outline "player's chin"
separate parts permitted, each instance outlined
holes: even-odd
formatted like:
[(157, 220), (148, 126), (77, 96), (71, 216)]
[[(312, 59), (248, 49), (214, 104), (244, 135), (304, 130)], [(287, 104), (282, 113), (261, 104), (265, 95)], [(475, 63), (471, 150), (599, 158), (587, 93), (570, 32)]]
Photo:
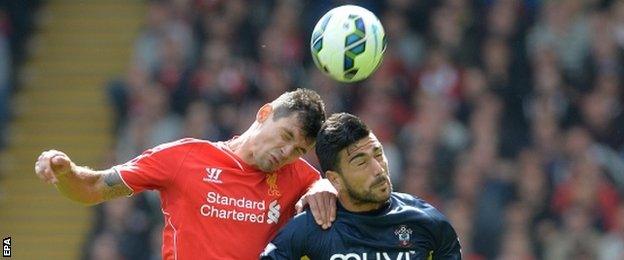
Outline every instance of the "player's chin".
[(383, 191), (384, 193), (389, 190), (391, 191), (392, 189), (392, 183), (391, 185), (390, 181), (383, 181), (383, 182), (376, 184), (372, 185), (371, 188), (372, 190)]
[(276, 169), (275, 165), (267, 161), (263, 161), (263, 162), (258, 164), (258, 169), (259, 169), (264, 172), (274, 172)]
[(392, 192), (391, 188), (387, 187), (380, 187), (382, 188), (377, 188), (377, 190), (374, 190), (371, 192), (373, 197), (376, 202), (382, 202), (386, 201), (390, 198), (391, 190)]
[(390, 193), (391, 195), (392, 189), (390, 188), (384, 188), (381, 192), (380, 196), (379, 196), (381, 201), (385, 201), (389, 199), (390, 197)]
[(390, 198), (390, 195), (392, 191), (392, 187), (389, 183), (388, 185), (384, 185), (380, 187), (378, 187), (377, 193), (377, 197), (381, 200), (379, 201), (384, 201)]

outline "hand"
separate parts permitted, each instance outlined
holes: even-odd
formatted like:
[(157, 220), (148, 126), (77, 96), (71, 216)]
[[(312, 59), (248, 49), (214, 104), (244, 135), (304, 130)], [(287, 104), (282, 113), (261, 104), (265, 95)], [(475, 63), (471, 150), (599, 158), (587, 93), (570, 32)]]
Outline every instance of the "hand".
[(296, 206), (297, 213), (302, 212), (307, 203), (309, 206), (316, 223), (324, 229), (329, 228), (335, 219), (336, 213), (336, 198), (338, 193), (328, 179), (321, 179), (314, 183), (307, 193), (297, 202)]
[(60, 151), (54, 150), (49, 150), (42, 153), (38, 158), (35, 164), (35, 172), (40, 179), (47, 183), (52, 184), (56, 184), (58, 181), (58, 177), (72, 173), (73, 164), (69, 157), (64, 153)]

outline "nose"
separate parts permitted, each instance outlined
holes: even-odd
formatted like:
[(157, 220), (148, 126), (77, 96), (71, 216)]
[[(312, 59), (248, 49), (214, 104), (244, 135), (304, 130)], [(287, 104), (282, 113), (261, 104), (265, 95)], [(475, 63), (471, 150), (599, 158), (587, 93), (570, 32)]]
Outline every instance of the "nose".
[(383, 160), (379, 160), (375, 159), (375, 161), (374, 159), (372, 165), (375, 175), (382, 175), (385, 171), (384, 167), (384, 163)]
[(292, 157), (294, 154), (295, 149), (294, 145), (286, 145), (281, 149), (282, 155), (282, 156), (287, 157)]

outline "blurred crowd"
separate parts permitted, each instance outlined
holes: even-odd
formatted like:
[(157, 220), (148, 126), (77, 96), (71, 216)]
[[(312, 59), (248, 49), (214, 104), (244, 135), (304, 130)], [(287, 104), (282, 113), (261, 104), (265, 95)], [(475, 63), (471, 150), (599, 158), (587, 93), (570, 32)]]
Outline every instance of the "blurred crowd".
[[(254, 119), (256, 111), (262, 104), (295, 87), (310, 88), (320, 92), (330, 112), (347, 111), (362, 117), (382, 141), (389, 160), (395, 189), (422, 197), (443, 211), (458, 232), (465, 259), (624, 259), (624, 94), (622, 89), (624, 70), (624, 1), (578, 0), (539, 1), (535, 0), (420, 0), (352, 1), (378, 14), (390, 41), (383, 64), (373, 77), (358, 84), (342, 85), (330, 79), (313, 66), (309, 53), (309, 40), (312, 29), (324, 12), (348, 1), (254, 0), (149, 0), (143, 29), (138, 33), (127, 73), (111, 81), (107, 89), (115, 111), (115, 133), (118, 138), (108, 166), (126, 161), (155, 145), (183, 137), (224, 140), (244, 131)], [(97, 207), (95, 226), (85, 246), (85, 259), (159, 259), (162, 222), (158, 194), (147, 192), (129, 199), (115, 200)], [(315, 163), (315, 155), (309, 154), (306, 158)]]
[(17, 69), (23, 64), (26, 53), (27, 41), (33, 30), (35, 14), (40, 4), (41, 0), (22, 0), (18, 1), (6, 0), (0, 0), (0, 151), (2, 151), (6, 145), (7, 139), (7, 132), (8, 122), (10, 118), (10, 99), (19, 84), (17, 75), (18, 75)]

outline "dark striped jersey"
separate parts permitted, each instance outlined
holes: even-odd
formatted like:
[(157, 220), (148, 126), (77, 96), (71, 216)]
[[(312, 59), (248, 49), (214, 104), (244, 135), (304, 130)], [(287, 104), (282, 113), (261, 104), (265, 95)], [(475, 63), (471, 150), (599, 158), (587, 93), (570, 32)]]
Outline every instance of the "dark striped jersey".
[(446, 218), (432, 206), (424, 201), (407, 194), (393, 192), (388, 203), (378, 210), (361, 213), (355, 213), (347, 211), (338, 203), (336, 220), (328, 230), (324, 230), (316, 224), (310, 210), (298, 215), (285, 226), (265, 249), (259, 259), (298, 259), (307, 257), (311, 259), (349, 260), (382, 259), (402, 260), (407, 259), (461, 259), (460, 246), (456, 233)]

